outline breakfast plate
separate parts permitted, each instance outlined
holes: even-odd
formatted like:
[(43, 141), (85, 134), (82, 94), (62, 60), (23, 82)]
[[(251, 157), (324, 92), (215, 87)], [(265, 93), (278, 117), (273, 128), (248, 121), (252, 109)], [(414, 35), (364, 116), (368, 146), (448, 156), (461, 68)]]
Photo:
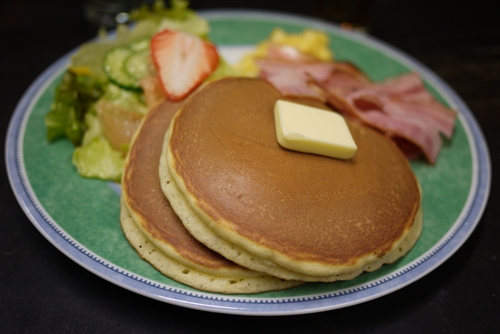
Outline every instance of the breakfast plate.
[(411, 71), (418, 72), (433, 95), (441, 102), (458, 111), (458, 118), (452, 140), (446, 140), (435, 166), (419, 160), (412, 161), (411, 165), (421, 184), (423, 195), (424, 228), (420, 238), (412, 250), (403, 258), (372, 273), (365, 273), (350, 281), (327, 283), (309, 283), (288, 290), (248, 295), (225, 295), (200, 291), (176, 282), (162, 275), (138, 256), (121, 231), (119, 219), (120, 204), (119, 199), (120, 188), (118, 184), (80, 177), (71, 163), (73, 145), (65, 139), (52, 143), (46, 142), (44, 118), (54, 97), (54, 90), (68, 65), (71, 56), (75, 51), (68, 53), (44, 71), (27, 90), (12, 116), (6, 142), (6, 164), (12, 188), (21, 206), (34, 225), (50, 242), (71, 259), (93, 273), (121, 287), (153, 299), (184, 307), (219, 313), (255, 315), (287, 315), (319, 312), (359, 304), (385, 295), (402, 288), (428, 274), (446, 260), (465, 242), (479, 221), (485, 207), (490, 189), (491, 169), (488, 150), (482, 133), (469, 109), (450, 87), (422, 64), (392, 47), (367, 35), (342, 30), (335, 25), (309, 18), (267, 12), (212, 11), (201, 14), (209, 20), (211, 28), (210, 36), (228, 62), (234, 62), (246, 51), (269, 35), (273, 28), (280, 27), (289, 32), (299, 32), (306, 28), (323, 29), (329, 36), (336, 59), (352, 61), (375, 81)]

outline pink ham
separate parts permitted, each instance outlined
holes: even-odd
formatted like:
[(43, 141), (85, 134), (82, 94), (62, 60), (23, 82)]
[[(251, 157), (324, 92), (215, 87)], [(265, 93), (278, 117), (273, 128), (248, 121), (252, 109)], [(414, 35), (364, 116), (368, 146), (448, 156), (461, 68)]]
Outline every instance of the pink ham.
[(429, 102), (435, 100), (432, 96), (425, 88), (418, 74), (414, 72), (399, 76), (380, 82), (374, 87), (378, 92), (393, 95), (398, 95), (402, 99), (409, 101), (419, 101), (423, 102), (425, 101)]
[(456, 112), (445, 107), (438, 102), (434, 98), (426, 89), (418, 74), (410, 73), (403, 75), (378, 83), (372, 83), (361, 70), (352, 64), (345, 62), (322, 62), (298, 57), (294, 59), (285, 57), (277, 51), (269, 54), (273, 59), (260, 59), (256, 61), (261, 70), (260, 76), (268, 81), (285, 96), (295, 96), (312, 97), (328, 103), (334, 108), (350, 117), (354, 117), (390, 136), (408, 156), (414, 157), (417, 151), (421, 152), (431, 164), (435, 163), (442, 144), (439, 132), (449, 138), (452, 136), (456, 116)]
[(311, 97), (316, 98), (324, 102), (325, 98), (321, 90), (311, 83), (317, 81), (324, 81), (329, 77), (329, 73), (333, 70), (333, 63), (315, 62), (295, 62), (272, 59), (259, 59), (255, 61), (261, 70), (259, 76), (269, 82), (285, 96), (292, 96)]
[[(357, 90), (348, 91), (347, 87), (341, 87), (333, 85), (321, 85), (327, 93), (327, 101), (334, 107), (346, 114), (356, 117), (368, 125), (374, 127), (395, 139), (401, 138), (413, 145), (399, 145), (404, 151), (407, 146), (413, 149), (416, 145), (431, 164), (435, 163), (442, 144), (439, 132), (449, 138), (452, 136), (456, 113), (439, 104), (425, 89), (419, 77), (412, 73), (385, 82), (365, 86)], [(402, 143), (401, 139), (395, 142)]]
[(261, 74), (265, 79), (275, 87), (279, 87), (279, 91), (285, 96), (290, 96), (303, 97), (303, 96), (315, 98), (323, 102), (326, 102), (323, 92), (313, 85), (310, 85), (308, 81), (303, 78), (300, 74), (290, 71), (281, 71), (283, 72), (271, 73), (267, 73)]
[[(422, 117), (432, 117), (437, 122), (441, 124), (439, 131), (449, 138), (451, 137), (453, 130), (455, 120), (457, 113), (453, 110), (447, 108), (435, 100), (435, 99), (426, 89), (420, 77), (417, 73), (413, 72), (374, 85), (374, 89), (379, 93), (391, 96), (393, 100), (396, 98), (409, 104), (409, 108), (413, 108), (416, 113), (426, 115)], [(418, 117), (417, 114), (412, 115)]]
[(374, 110), (382, 112), (390, 116), (412, 119), (418, 119), (424, 121), (437, 131), (444, 134), (447, 138), (451, 138), (454, 126), (454, 117), (447, 113), (442, 112), (432, 104), (427, 102), (423, 102), (406, 101), (402, 99), (397, 95), (391, 95), (381, 94), (375, 90), (375, 91), (368, 88), (354, 92), (345, 96), (355, 108), (362, 112), (368, 110)]
[(256, 59), (256, 64), (261, 70), (260, 75), (264, 77), (271, 75), (277, 74), (284, 71), (295, 73), (304, 80), (307, 81), (310, 77), (317, 81), (324, 81), (328, 79), (335, 66), (335, 64), (331, 62), (301, 62), (287, 61), (275, 59)]
[(392, 138), (401, 138), (419, 147), (429, 162), (433, 164), (436, 160), (442, 145), (439, 135), (435, 128), (419, 118), (409, 118), (399, 115), (388, 115), (382, 112), (376, 111), (361, 112), (360, 119), (367, 124), (378, 129)]
[(295, 61), (265, 58), (256, 60), (256, 64), (261, 70), (259, 76), (269, 82), (285, 96), (296, 96), (317, 98), (324, 103), (325, 99), (323, 90), (318, 83), (324, 83), (333, 89), (339, 88), (341, 91), (334, 93), (337, 95), (344, 95), (349, 92), (365, 87), (371, 84), (369, 80), (357, 67), (350, 63), (310, 61)]

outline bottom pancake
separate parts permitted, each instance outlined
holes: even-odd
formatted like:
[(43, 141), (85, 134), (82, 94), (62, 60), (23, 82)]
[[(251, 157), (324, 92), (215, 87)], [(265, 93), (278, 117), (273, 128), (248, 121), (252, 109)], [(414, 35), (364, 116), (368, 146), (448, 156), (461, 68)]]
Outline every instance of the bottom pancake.
[(201, 290), (223, 293), (255, 293), (288, 288), (301, 284), (300, 282), (284, 280), (239, 266), (204, 246), (189, 234), (173, 211), (168, 201), (161, 190), (158, 172), (163, 137), (171, 119), (181, 104), (165, 101), (162, 105), (151, 111), (146, 116), (133, 140), (125, 165), (122, 183), (121, 224), (126, 237), (142, 258), (149, 262), (163, 274), (179, 282)]
[(139, 256), (148, 262), (164, 275), (176, 281), (200, 290), (214, 292), (229, 294), (244, 293), (256, 293), (266, 291), (279, 290), (295, 286), (299, 284), (299, 282), (287, 281), (264, 274), (260, 274), (253, 277), (231, 276), (219, 276), (200, 271), (196, 268), (177, 261), (160, 250), (151, 239), (142, 233), (126, 206), (122, 200), (121, 205), (120, 221), (122, 229), (129, 242), (137, 252)]

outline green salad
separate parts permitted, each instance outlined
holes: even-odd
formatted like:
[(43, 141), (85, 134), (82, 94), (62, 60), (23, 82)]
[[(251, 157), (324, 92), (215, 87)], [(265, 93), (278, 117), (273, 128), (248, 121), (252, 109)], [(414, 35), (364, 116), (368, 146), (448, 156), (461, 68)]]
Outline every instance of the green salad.
[[(155, 69), (152, 63), (150, 52), (150, 41), (153, 35), (165, 29), (185, 32), (208, 40), (209, 24), (188, 7), (188, 1), (172, 0), (169, 9), (160, 1), (156, 1), (152, 7), (145, 6), (130, 13), (130, 19), (135, 23), (130, 26), (120, 25), (112, 37), (102, 30), (96, 40), (83, 45), (71, 58), (70, 64), (55, 92), (55, 98), (45, 119), (48, 142), (65, 138), (70, 140), (75, 147), (72, 161), (78, 171), (82, 176), (120, 182), (124, 161), (131, 140), (143, 117), (149, 111), (144, 89), (141, 83), (143, 79), (155, 76)], [(210, 78), (227, 75), (228, 66), (222, 59)]]

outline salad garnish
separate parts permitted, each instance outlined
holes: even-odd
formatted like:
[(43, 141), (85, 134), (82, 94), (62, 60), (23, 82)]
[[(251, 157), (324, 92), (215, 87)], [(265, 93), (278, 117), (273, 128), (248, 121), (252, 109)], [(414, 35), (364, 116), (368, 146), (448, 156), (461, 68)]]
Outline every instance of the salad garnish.
[[(188, 8), (188, 2), (183, 0), (172, 0), (168, 9), (162, 1), (158, 0), (151, 7), (145, 6), (131, 12), (130, 19), (135, 23), (130, 26), (120, 24), (112, 35), (102, 29), (95, 40), (85, 44), (72, 56), (68, 67), (55, 91), (55, 97), (50, 110), (45, 118), (47, 129), (47, 140), (51, 142), (64, 138), (70, 139), (75, 147), (72, 162), (82, 176), (115, 181), (120, 181), (124, 161), (133, 133), (146, 113), (165, 98), (163, 93), (151, 55), (150, 41), (154, 35), (165, 30), (181, 32), (207, 43), (209, 28), (207, 21)], [(221, 61), (216, 71), (211, 66), (210, 74), (226, 75), (227, 70), (225, 62)]]

